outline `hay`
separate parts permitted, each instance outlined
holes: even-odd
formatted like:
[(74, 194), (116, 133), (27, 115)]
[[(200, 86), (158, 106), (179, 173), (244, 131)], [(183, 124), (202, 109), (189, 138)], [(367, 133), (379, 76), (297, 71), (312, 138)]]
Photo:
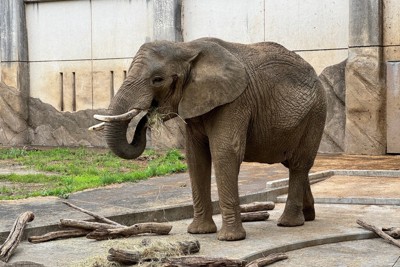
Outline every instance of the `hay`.
[(76, 262), (70, 265), (72, 267), (72, 266), (77, 267), (121, 267), (121, 265), (115, 262), (111, 262), (107, 260), (107, 255), (101, 256), (102, 255), (99, 255), (91, 257), (79, 262)]
[(165, 122), (167, 118), (173, 115), (177, 116), (179, 118), (186, 124), (185, 120), (176, 113), (170, 113), (164, 114), (159, 112), (159, 109), (155, 109), (147, 116), (149, 116), (148, 118), (147, 127), (157, 135), (161, 135), (162, 128), (166, 125), (163, 123)]
[(101, 266), (108, 267), (120, 267), (121, 265), (114, 262), (107, 261), (108, 251), (110, 248), (133, 251), (137, 251), (141, 253), (143, 259), (155, 259), (152, 261), (139, 263), (137, 266), (146, 267), (152, 267), (161, 266), (161, 259), (170, 257), (181, 256), (183, 255), (178, 244), (179, 241), (184, 241), (195, 240), (187, 236), (179, 238), (172, 238), (171, 236), (167, 238), (147, 238), (141, 239), (131, 238), (103, 241), (102, 248), (104, 248), (104, 255), (99, 255), (88, 258), (81, 262), (75, 263), (70, 266), (85, 267), (97, 267)]

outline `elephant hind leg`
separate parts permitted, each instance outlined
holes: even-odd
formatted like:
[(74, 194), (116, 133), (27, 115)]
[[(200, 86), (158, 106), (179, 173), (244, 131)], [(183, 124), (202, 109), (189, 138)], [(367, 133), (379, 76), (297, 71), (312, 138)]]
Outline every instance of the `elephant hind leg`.
[(316, 218), (315, 217), (314, 198), (313, 197), (310, 185), (309, 180), (308, 180), (305, 186), (306, 188), (303, 201), (303, 216), (304, 214), (305, 221), (312, 221)]
[(308, 180), (308, 170), (297, 170), (289, 169), (289, 189), (288, 196), (283, 214), (281, 216), (278, 221), (278, 226), (284, 226), (288, 227), (299, 226), (303, 225), (305, 221), (304, 211), (304, 207), (303, 202), (305, 197), (306, 183)]
[(314, 163), (323, 129), (323, 124), (319, 125), (313, 120), (310, 127), (311, 130), (305, 134), (298, 144), (302, 145), (298, 149), (287, 162), (283, 162), (289, 167), (289, 186), (287, 202), (283, 213), (278, 222), (278, 226), (298, 226), (303, 225), (305, 221), (311, 221), (315, 219), (314, 199), (312, 194), (308, 176), (309, 171)]

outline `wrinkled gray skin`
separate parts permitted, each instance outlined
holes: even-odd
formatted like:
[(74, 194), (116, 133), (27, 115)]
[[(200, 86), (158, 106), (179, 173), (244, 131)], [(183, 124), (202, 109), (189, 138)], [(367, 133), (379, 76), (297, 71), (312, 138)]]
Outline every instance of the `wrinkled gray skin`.
[[(238, 187), (238, 175), (241, 162), (283, 163), (289, 170), (289, 188), (288, 197), (284, 211), (278, 222), (279, 226), (299, 226), (315, 218), (314, 202), (309, 183), (308, 174), (316, 155), (325, 123), (326, 109), (324, 90), (313, 68), (296, 54), (275, 43), (260, 43), (248, 45), (227, 42), (212, 38), (205, 38), (185, 43), (175, 43), (163, 41), (144, 44), (139, 50), (133, 60), (127, 77), (122, 86), (111, 102), (109, 108), (114, 115), (122, 114), (132, 109), (151, 111), (157, 108), (158, 112), (165, 114), (179, 114), (186, 122), (187, 160), (192, 188), (194, 208), (194, 218), (187, 231), (194, 234), (217, 232), (217, 228), (212, 218), (212, 209), (210, 192), (211, 162), (214, 165), (223, 222), (218, 234), (218, 240), (242, 240), (246, 235), (240, 217)], [(111, 150), (120, 157), (130, 159), (138, 157), (145, 149), (147, 120), (146, 115), (137, 126), (134, 140), (129, 144), (126, 139), (126, 133), (129, 121), (106, 124), (106, 140)]]

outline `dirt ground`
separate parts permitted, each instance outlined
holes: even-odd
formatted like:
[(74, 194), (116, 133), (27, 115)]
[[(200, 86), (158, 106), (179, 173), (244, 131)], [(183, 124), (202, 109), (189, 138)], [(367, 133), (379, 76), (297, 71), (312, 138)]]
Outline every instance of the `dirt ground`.
[(400, 170), (400, 155), (387, 155), (377, 156), (361, 155), (325, 154), (319, 154), (316, 159), (312, 171), (318, 171), (339, 169), (360, 170)]

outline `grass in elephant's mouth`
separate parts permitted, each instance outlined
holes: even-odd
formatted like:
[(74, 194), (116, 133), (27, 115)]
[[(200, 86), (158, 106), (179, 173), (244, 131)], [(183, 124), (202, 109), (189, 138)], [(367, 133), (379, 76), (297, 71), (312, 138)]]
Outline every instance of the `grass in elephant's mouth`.
[(109, 152), (85, 148), (60, 148), (28, 151), (24, 149), (7, 148), (0, 148), (0, 164), (2, 171), (6, 170), (7, 174), (0, 174), (0, 200), (17, 199), (39, 196), (58, 196), (66, 198), (70, 193), (111, 184), (141, 180), (150, 177), (185, 171), (187, 167), (184, 161), (184, 156), (177, 150), (172, 150), (165, 152), (157, 152), (153, 150), (146, 150), (141, 157), (135, 160), (122, 160)]

